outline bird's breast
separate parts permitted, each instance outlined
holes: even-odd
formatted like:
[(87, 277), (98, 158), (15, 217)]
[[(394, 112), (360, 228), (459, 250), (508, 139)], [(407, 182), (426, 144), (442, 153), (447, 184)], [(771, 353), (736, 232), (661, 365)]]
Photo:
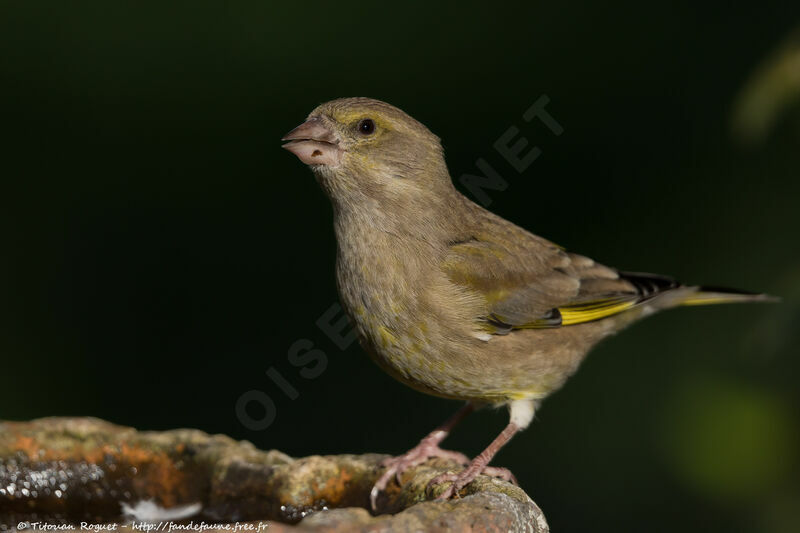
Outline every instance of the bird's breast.
[(451, 374), (445, 354), (439, 345), (445, 337), (440, 330), (447, 326), (435, 316), (436, 312), (430, 302), (432, 280), (435, 276), (431, 262), (431, 252), (428, 245), (413, 242), (370, 228), (349, 228), (347, 232), (337, 232), (337, 283), (343, 306), (353, 321), (363, 346), (373, 359), (386, 371), (401, 381), (425, 392), (442, 394), (431, 389), (439, 382), (443, 390), (447, 388), (444, 377)]
[[(354, 322), (362, 345), (377, 364), (396, 379), (422, 392), (450, 398), (496, 401), (516, 397), (517, 363), (513, 353), (495, 352), (500, 346), (497, 339), (488, 340), (477, 330), (477, 320), (482, 311), (477, 300), (457, 289), (440, 268), (441, 259), (429, 244), (401, 238), (394, 234), (377, 230), (367, 225), (351, 226), (337, 230), (337, 282), (343, 307)], [(503, 368), (497, 373), (491, 368)]]

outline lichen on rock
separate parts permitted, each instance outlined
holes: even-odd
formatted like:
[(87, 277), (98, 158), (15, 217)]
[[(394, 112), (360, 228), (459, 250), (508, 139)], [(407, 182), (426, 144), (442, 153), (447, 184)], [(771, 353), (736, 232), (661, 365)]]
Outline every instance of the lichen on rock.
[(549, 531), (542, 512), (520, 488), (500, 480), (482, 476), (466, 488), (461, 498), (445, 502), (431, 501), (443, 487), (426, 488), (430, 479), (459, 465), (434, 459), (403, 474), (402, 485), (393, 484), (379, 500), (377, 515), (369, 513), (369, 491), (382, 471), (383, 454), (316, 456), (294, 459), (276, 450), (260, 451), (251, 444), (193, 430), (142, 432), (90, 418), (47, 418), (28, 422), (0, 422), (0, 531), (12, 530), (21, 522), (39, 521), (47, 524), (130, 523), (122, 508), (130, 509), (140, 502), (150, 502), (164, 509), (191, 509), (193, 523), (269, 522), (268, 531), (360, 532), (385, 531), (525, 531), (540, 533)]

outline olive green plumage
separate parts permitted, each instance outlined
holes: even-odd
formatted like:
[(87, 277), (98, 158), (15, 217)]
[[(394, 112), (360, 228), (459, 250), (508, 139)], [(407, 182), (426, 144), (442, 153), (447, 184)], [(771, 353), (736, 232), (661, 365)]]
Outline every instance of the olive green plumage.
[(397, 379), (421, 391), (443, 397), (498, 404), (522, 400), (534, 403), (562, 385), (598, 341), (653, 311), (685, 303), (764, 299), (759, 295), (703, 291), (659, 276), (623, 273), (567, 251), (478, 206), (455, 189), (447, 169), (439, 139), (417, 121), (386, 103), (364, 98), (348, 98), (325, 103), (310, 113), (308, 122), (288, 135), (288, 148), (309, 164), (332, 202), (337, 243), (337, 282), (343, 305), (354, 322), (363, 345), (378, 364)]
[(482, 472), (514, 480), (509, 471), (487, 467), (494, 455), (519, 431), (529, 425), (540, 400), (561, 386), (597, 342), (647, 314), (672, 306), (768, 299), (762, 295), (685, 286), (663, 276), (620, 272), (564, 249), (515, 225), (473, 203), (454, 188), (446, 166), (440, 141), (424, 126), (395, 107), (367, 98), (350, 98), (331, 101), (316, 108), (302, 125), (288, 133), (284, 147), (309, 165), (333, 204), (335, 230), (338, 246), (336, 272), (342, 303), (355, 324), (362, 346), (382, 368), (397, 379), (422, 392), (469, 402), (464, 408), (404, 455), (388, 460), (370, 495), (373, 510), (389, 483), (411, 467), (431, 457), (464, 457), (438, 448), (457, 422), (479, 404), (509, 405), (510, 423), (461, 473), (437, 476), (430, 485), (453, 481), (438, 497), (443, 500), (455, 495)]

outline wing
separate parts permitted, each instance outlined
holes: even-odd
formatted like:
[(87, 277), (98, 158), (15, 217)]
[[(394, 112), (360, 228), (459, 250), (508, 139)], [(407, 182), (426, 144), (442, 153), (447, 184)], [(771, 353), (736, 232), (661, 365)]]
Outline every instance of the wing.
[(678, 283), (668, 278), (647, 274), (621, 273), (580, 255), (569, 253), (554, 244), (515, 227), (506, 229), (509, 235), (501, 239), (491, 235), (479, 234), (461, 242), (452, 243), (441, 267), (452, 282), (483, 297), (486, 305), (486, 331), (497, 334), (505, 334), (514, 329), (547, 328), (566, 326), (598, 320), (624, 312), (666, 290), (678, 287)]

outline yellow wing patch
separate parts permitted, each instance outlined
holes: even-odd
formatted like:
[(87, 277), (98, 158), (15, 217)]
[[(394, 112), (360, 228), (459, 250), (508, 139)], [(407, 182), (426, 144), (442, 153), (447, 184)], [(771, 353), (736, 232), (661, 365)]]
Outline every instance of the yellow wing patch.
[(586, 302), (580, 304), (570, 305), (554, 308), (543, 317), (533, 322), (520, 325), (510, 325), (499, 316), (494, 314), (489, 317), (490, 323), (496, 327), (504, 328), (500, 334), (504, 334), (513, 329), (542, 329), (573, 325), (595, 321), (621, 313), (634, 307), (642, 301), (637, 295), (633, 294), (622, 297), (610, 298)]
[(630, 298), (617, 298), (586, 303), (581, 305), (567, 306), (557, 308), (561, 315), (561, 325), (571, 325), (594, 321), (614, 315), (618, 314), (631, 308), (637, 304), (637, 298), (634, 296)]

